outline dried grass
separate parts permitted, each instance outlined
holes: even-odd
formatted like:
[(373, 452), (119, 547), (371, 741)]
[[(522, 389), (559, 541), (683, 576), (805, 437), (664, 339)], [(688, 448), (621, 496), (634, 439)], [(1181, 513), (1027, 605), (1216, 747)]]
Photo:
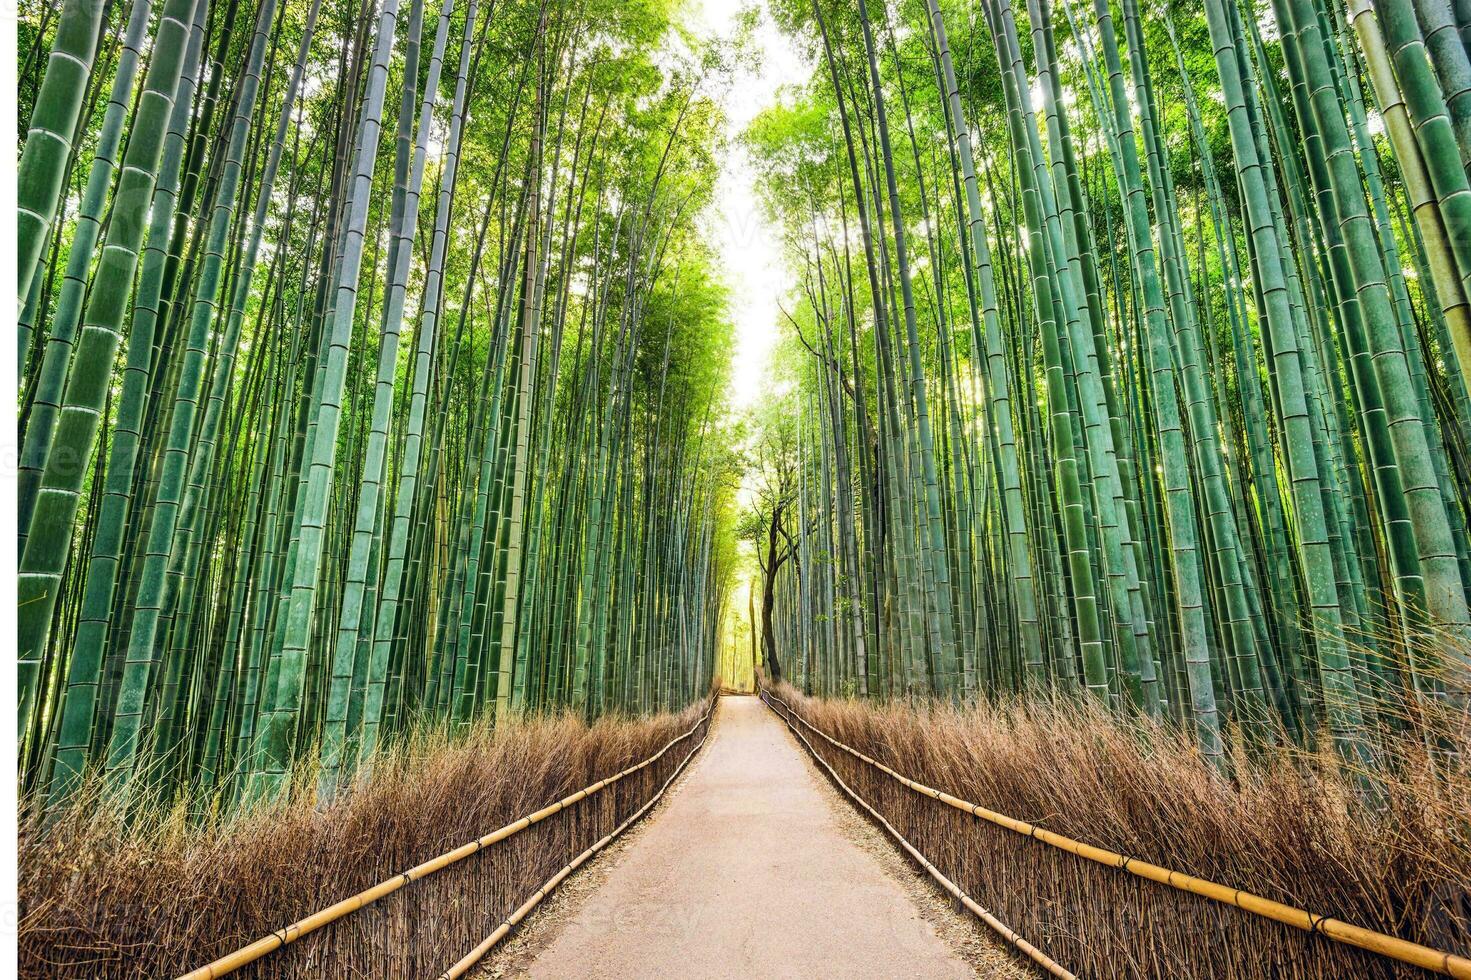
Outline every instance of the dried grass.
[[(1407, 738), (1392, 742), (1383, 768), (1375, 774), (1376, 803), (1367, 805), (1354, 775), (1345, 776), (1332, 758), (1281, 748), (1236, 754), (1230, 781), (1215, 773), (1182, 734), (1142, 722), (1126, 724), (1091, 705), (1048, 701), (957, 709), (931, 703), (878, 705), (849, 701), (807, 699), (785, 684), (775, 692), (821, 730), (913, 779), (967, 800), (1082, 841), (1463, 956), (1471, 945), (1471, 747), (1464, 725), (1444, 738), (1466, 747), (1455, 766)], [(940, 869), (1010, 926), (1069, 968), (1084, 976), (1329, 978), (1423, 976), (1420, 971), (1083, 859), (928, 799), (817, 738), (813, 746), (834, 769)]]
[[(80, 794), (72, 806), (44, 830), (35, 818), (23, 818), (20, 836), (18, 958), (22, 977), (157, 977), (178, 975), (407, 868), (495, 829), (651, 755), (700, 719), (703, 703), (681, 713), (640, 720), (604, 719), (589, 726), (573, 715), (526, 719), (494, 729), (483, 725), (458, 738), (421, 733), (382, 755), (372, 776), (325, 808), (316, 808), (309, 792), (294, 793), (291, 802), (204, 822), (187, 819), (186, 804), (126, 823), (93, 792)], [(699, 732), (650, 766), (528, 829), (300, 940), (241, 972), (240, 976), (420, 976), (437, 974), (477, 944), (554, 872), (638, 809), (698, 744)], [(312, 774), (304, 772), (296, 785), (309, 787)]]

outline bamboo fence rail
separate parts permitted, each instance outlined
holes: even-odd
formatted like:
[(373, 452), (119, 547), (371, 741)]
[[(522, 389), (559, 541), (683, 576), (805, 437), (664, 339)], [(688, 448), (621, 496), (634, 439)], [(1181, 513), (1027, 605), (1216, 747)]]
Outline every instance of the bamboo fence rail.
[[(708, 736), (708, 727), (695, 748), (684, 758), (651, 798), (624, 822), (586, 849), (549, 879), (539, 889), (500, 924), (489, 936), (442, 974), (437, 980), (454, 980), (464, 975), (478, 962), (538, 905), (549, 894), (574, 871), (640, 819), (661, 799), (665, 792), (699, 751)], [(707, 709), (705, 720), (710, 716)]]
[[(787, 720), (783, 718), (793, 733), (803, 744), (816, 763), (820, 765), (841, 790), (894, 837), (905, 851), (952, 896), (1006, 940), (1048, 973), (1063, 980), (1077, 980), (1075, 975), (1025, 939), (977, 902), (941, 871), (899, 832), (894, 826), (847, 784), (815, 749), (807, 738)], [(779, 718), (784, 716), (773, 707)]]
[(815, 727), (783, 700), (763, 688), (760, 696), (795, 733), (794, 719), (827, 742), (920, 795), (933, 799), (987, 822), (1074, 855), (1218, 903), (1232, 906), (1245, 912), (1431, 972), (1463, 980), (1471, 980), (1471, 959), (1425, 946), (1282, 903), (1248, 892), (1199, 878), (1069, 838), (1036, 825), (988, 809), (910, 779)]
[[(708, 723), (715, 703), (713, 697), (701, 718), (685, 732), (673, 738), (656, 753), (640, 762), (479, 838), (428, 860), (278, 930), (181, 976), (178, 980), (210, 980), (227, 975), (313, 932), (367, 906), (415, 881), (429, 876), (467, 858), (589, 798), (658, 761), (676, 745), (686, 740)], [(647, 804), (614, 832), (613, 837), (646, 810)], [(686, 763), (704, 742), (704, 738), (686, 758)], [(587, 858), (585, 851), (577, 863)]]

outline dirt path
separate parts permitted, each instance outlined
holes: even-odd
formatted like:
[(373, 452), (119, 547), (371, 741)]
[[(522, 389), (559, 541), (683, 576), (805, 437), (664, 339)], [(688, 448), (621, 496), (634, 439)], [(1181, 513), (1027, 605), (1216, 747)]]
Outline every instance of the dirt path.
[[(911, 870), (855, 836), (852, 814), (820, 778), (781, 724), (755, 697), (723, 698), (714, 736), (673, 797), (560, 921), (533, 925), (540, 938), (494, 973), (540, 978), (895, 977), (957, 978), (974, 976), (974, 926), (944, 921), (949, 910), (901, 880)], [(1002, 960), (987, 976), (1012, 972)]]

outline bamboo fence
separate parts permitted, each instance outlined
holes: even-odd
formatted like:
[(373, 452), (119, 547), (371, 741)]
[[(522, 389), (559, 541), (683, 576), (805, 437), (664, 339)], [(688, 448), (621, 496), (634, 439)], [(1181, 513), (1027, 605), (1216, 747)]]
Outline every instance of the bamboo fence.
[[(656, 754), (483, 836), (419, 864), (243, 946), (181, 976), (178, 980), (212, 980), (235, 972), (300, 939), (373, 904), (412, 883), (431, 876), (476, 855), (586, 801), (634, 775), (643, 773), (666, 756), (674, 747), (707, 728), (715, 702), (713, 697), (698, 721), (687, 730), (669, 741)], [(644, 800), (642, 806), (559, 871), (493, 933), (474, 958), (460, 961), (466, 969), (482, 956), (535, 906), (552, 888), (646, 812), (704, 743), (704, 735), (682, 758), (653, 795)], [(458, 977), (463, 971), (445, 974)]]
[[(658, 802), (703, 745), (709, 733), (707, 728), (700, 741), (680, 762), (654, 795), (647, 800), (637, 811), (612, 831), (587, 848), (550, 878), (487, 937), (440, 976), (439, 980), (453, 980), (464, 975), (528, 915), (559, 885), (578, 868), (645, 815)], [(701, 725), (709, 715), (707, 711)]]
[[(860, 765), (848, 767), (860, 785), (875, 786), (874, 772), (914, 793), (994, 826), (1097, 865), (1122, 872), (1219, 905), (1235, 908), (1258, 920), (1269, 920), (1310, 936), (1330, 940), (1330, 944), (1311, 943), (1300, 957), (1280, 943), (1261, 943), (1262, 935), (1240, 927), (1248, 923), (1240, 917), (1210, 917), (1215, 933), (1203, 932), (1196, 950), (1174, 950), (1148, 962), (1136, 957), (1131, 972), (1147, 975), (1179, 975), (1181, 966), (1196, 955), (1207, 957), (1199, 965), (1217, 970), (1217, 975), (1236, 975), (1216, 955), (1225, 943), (1244, 966), (1254, 962), (1269, 975), (1289, 977), (1414, 975), (1395, 968), (1385, 961), (1463, 980), (1471, 977), (1471, 959), (1392, 936), (1091, 845), (972, 803), (906, 777), (873, 758), (823, 732), (776, 695), (762, 689), (761, 698), (795, 732), (797, 723)], [(1108, 941), (1090, 942), (1091, 929), (1086, 919), (1072, 923), (1068, 944), (1089, 961), (1089, 973), (1117, 971), (1117, 950), (1110, 950)], [(1383, 960), (1350, 956), (1347, 962), (1335, 955), (1334, 945), (1366, 951)], [(895, 819), (933, 830), (935, 825), (904, 812)], [(836, 779), (835, 766), (803, 737), (803, 741)], [(976, 848), (995, 853), (994, 842), (971, 839)], [(877, 816), (885, 807), (864, 802), (864, 808)], [(1030, 862), (1046, 872), (1058, 867), (1044, 862)], [(891, 805), (887, 810), (903, 811), (903, 805)], [(859, 796), (839, 779), (850, 795)], [(1148, 936), (1148, 929), (1131, 930)]]

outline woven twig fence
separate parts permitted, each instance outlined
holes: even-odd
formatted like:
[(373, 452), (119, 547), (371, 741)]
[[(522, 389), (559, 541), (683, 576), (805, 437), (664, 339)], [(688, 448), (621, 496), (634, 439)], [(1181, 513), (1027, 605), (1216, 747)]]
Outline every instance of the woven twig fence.
[(1082, 977), (1270, 977), (1285, 980), (1328, 978), (1426, 977), (1438, 974), (1471, 979), (1471, 959), (1406, 941), (1227, 886), (1209, 882), (1055, 834), (1038, 825), (1008, 817), (919, 782), (812, 725), (794, 707), (768, 690), (761, 697), (788, 725), (806, 731), (813, 752), (936, 867), (1018, 933)]
[[(61, 882), (55, 906), (30, 909), (21, 929), (20, 970), (26, 976), (149, 977), (185, 975), (248, 947), (263, 955), (230, 960), (201, 975), (252, 977), (436, 976), (480, 943), (573, 860), (635, 816), (699, 748), (710, 723), (713, 701), (660, 724), (628, 723), (612, 747), (598, 747), (598, 726), (586, 730), (584, 744), (558, 747), (553, 736), (525, 739), (512, 757), (498, 759), (501, 771), (480, 773), (480, 785), (466, 785), (464, 807), (455, 809), (453, 794), (437, 793), (422, 813), (410, 806), (392, 813), (361, 805), (348, 812), (354, 825), (289, 841), (258, 833), (231, 868), (205, 867), (196, 892), (155, 899), (156, 909), (117, 906), (106, 893), (79, 897)], [(257, 849), (301, 845), (299, 860), (286, 863)], [(346, 907), (343, 915), (311, 917), (334, 905)], [(465, 832), (476, 825), (499, 830)], [(366, 891), (367, 903), (351, 900)]]

